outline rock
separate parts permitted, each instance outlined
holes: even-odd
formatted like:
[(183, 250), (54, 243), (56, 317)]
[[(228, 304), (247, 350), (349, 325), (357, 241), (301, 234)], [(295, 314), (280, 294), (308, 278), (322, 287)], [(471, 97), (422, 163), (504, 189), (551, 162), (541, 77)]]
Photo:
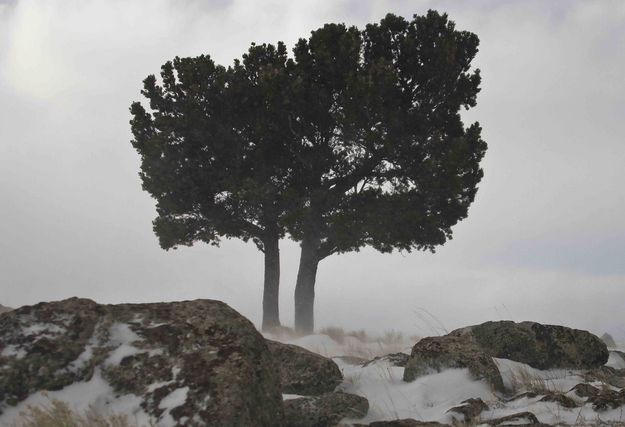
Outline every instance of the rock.
[(528, 398), (528, 399), (537, 397), (538, 395), (537, 393), (533, 392), (525, 392), (523, 393), (522, 393), (506, 399), (503, 400), (506, 402), (510, 402), (524, 398)]
[(596, 395), (599, 393), (599, 389), (589, 384), (584, 383), (580, 383), (575, 386), (570, 390), (568, 391), (572, 391), (579, 397), (591, 397)]
[(590, 370), (583, 373), (584, 379), (587, 381), (599, 381), (610, 385), (614, 387), (625, 388), (625, 369), (618, 369), (607, 366), (602, 366), (602, 367), (595, 369)]
[(448, 412), (455, 412), (463, 415), (463, 421), (467, 422), (471, 422), (478, 418), (482, 412), (489, 409), (488, 405), (483, 402), (481, 398), (471, 398), (460, 403), (464, 404), (450, 409)]
[(337, 357), (333, 357), (333, 360), (337, 359), (344, 363), (351, 365), (363, 365), (369, 362), (367, 359), (361, 357), (353, 356), (335, 356)]
[(567, 408), (575, 408), (581, 406), (571, 398), (561, 393), (557, 393), (553, 392), (546, 395), (539, 400), (542, 402), (556, 402), (561, 406)]
[(532, 425), (537, 426), (542, 425), (534, 414), (530, 412), (521, 412), (494, 419), (487, 420), (483, 420), (483, 422), (489, 425), (495, 426), (512, 425)]
[(0, 306), (0, 314), (7, 312), (12, 311), (12, 308), (4, 306), (1, 303)]
[(607, 347), (611, 347), (612, 348), (616, 347), (616, 344), (612, 336), (608, 333), (604, 333), (601, 337), (601, 340), (605, 343)]
[(409, 382), (419, 377), (451, 368), (468, 368), (474, 378), (486, 380), (495, 390), (504, 391), (503, 381), (496, 365), (491, 357), (480, 349), (478, 345), (463, 337), (448, 336), (423, 338), (415, 344), (405, 368), (403, 379)]
[(438, 422), (426, 421), (419, 421), (412, 419), (397, 419), (399, 420), (379, 421), (373, 422), (369, 424), (365, 425), (361, 424), (354, 424), (353, 427), (366, 427), (364, 426), (373, 427), (448, 427), (448, 424), (442, 424)]
[(209, 300), (146, 304), (100, 305), (85, 299), (72, 298), (67, 300), (22, 307), (0, 317), (0, 408), (16, 404), (35, 391), (57, 390), (77, 381), (104, 380), (111, 386), (117, 396), (132, 394), (140, 398), (141, 406), (156, 422), (171, 418), (176, 425), (224, 426), (229, 425), (264, 426), (283, 426), (282, 396), (272, 357), (263, 338), (249, 321), (222, 302)]
[(364, 417), (368, 413), (369, 404), (366, 398), (351, 394), (340, 392), (332, 392), (320, 395), (286, 400), (284, 404), (285, 418), (287, 427), (316, 427), (335, 426), (344, 418), (356, 419)]
[(304, 395), (318, 395), (333, 391), (342, 381), (343, 377), (340, 370), (334, 361), (295, 345), (285, 344), (266, 339), (268, 347), (274, 358), (280, 377), (282, 393)]
[(587, 403), (591, 403), (594, 409), (598, 411), (603, 411), (611, 409), (615, 409), (625, 405), (625, 389), (617, 391), (607, 389), (605, 390), (600, 390), (596, 395), (588, 397)]
[(387, 355), (383, 356), (376, 357), (373, 359), (363, 364), (363, 367), (376, 362), (377, 361), (388, 361), (390, 365), (397, 367), (405, 367), (410, 357), (410, 356), (404, 353), (392, 353)]
[(478, 344), (480, 348), (492, 357), (504, 358), (527, 364), (537, 369), (567, 368), (586, 369), (600, 367), (606, 363), (609, 355), (606, 345), (596, 336), (586, 331), (553, 325), (545, 325), (534, 322), (525, 322), (517, 323), (510, 321), (496, 321), (468, 327), (452, 331), (449, 335), (459, 337), (466, 337)]

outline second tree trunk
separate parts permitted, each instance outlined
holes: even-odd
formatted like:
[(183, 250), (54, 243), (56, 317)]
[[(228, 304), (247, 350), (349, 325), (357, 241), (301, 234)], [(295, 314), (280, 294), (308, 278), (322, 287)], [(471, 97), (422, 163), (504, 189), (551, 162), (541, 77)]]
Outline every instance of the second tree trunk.
[(314, 330), (314, 310), (315, 284), (317, 269), (319, 261), (317, 252), (318, 250), (318, 239), (304, 239), (301, 245), (301, 254), (295, 290), (295, 329), (298, 333), (305, 334), (311, 334)]

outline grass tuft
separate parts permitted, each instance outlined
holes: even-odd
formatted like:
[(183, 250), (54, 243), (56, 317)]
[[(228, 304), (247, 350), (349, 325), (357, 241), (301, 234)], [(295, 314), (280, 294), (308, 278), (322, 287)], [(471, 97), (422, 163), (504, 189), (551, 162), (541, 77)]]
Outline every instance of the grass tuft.
[(137, 422), (130, 420), (126, 415), (120, 414), (103, 414), (97, 411), (93, 407), (89, 409), (82, 414), (72, 410), (67, 403), (55, 399), (51, 399), (49, 404), (33, 406), (29, 405), (27, 411), (21, 412), (18, 419), (12, 423), (9, 427), (140, 427)]

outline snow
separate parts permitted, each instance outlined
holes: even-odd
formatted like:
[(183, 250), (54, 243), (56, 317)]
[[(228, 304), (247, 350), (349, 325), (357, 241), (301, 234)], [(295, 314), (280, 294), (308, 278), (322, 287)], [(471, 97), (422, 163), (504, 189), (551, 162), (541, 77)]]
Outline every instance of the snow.
[(609, 358), (607, 364), (606, 362), (606, 366), (611, 367), (617, 369), (625, 369), (625, 359), (619, 354), (615, 352), (611, 351), (609, 354)]
[(109, 334), (109, 341), (110, 345), (116, 347), (109, 355), (105, 362), (104, 361), (105, 366), (118, 364), (126, 357), (139, 353), (141, 351), (132, 345), (133, 342), (140, 341), (141, 339), (135, 332), (131, 330), (129, 324), (115, 323), (110, 327)]
[(283, 401), (286, 400), (290, 400), (300, 398), (305, 396), (294, 394), (282, 394)]
[(23, 349), (16, 345), (8, 345), (0, 352), (0, 356), (7, 357), (13, 357), (17, 359), (20, 359), (26, 356), (27, 352)]
[(130, 327), (130, 325), (123, 323), (115, 323), (110, 327), (109, 334), (109, 345), (116, 348), (112, 351), (104, 362), (104, 366), (117, 365), (125, 358), (136, 354), (148, 352), (150, 356), (164, 353), (162, 349), (157, 349), (145, 350), (137, 348), (132, 344), (142, 340)]
[[(517, 388), (524, 378), (534, 384), (542, 386), (548, 390), (552, 391), (567, 392), (576, 385), (585, 381), (581, 375), (581, 371), (562, 369), (540, 370), (525, 364), (506, 359), (497, 358), (493, 358), (498, 367), (504, 383), (505, 388), (511, 390)], [(517, 391), (520, 392), (529, 391), (524, 388)]]
[(175, 425), (176, 423), (172, 416), (170, 415), (171, 410), (184, 404), (190, 387), (186, 386), (181, 388), (176, 389), (169, 394), (163, 398), (159, 404), (159, 408), (165, 411), (161, 417), (161, 419), (159, 422), (159, 426), (171, 425)]
[(47, 323), (36, 323), (22, 329), (22, 334), (26, 336), (31, 335), (35, 335), (44, 333), (44, 335), (52, 336), (54, 334), (59, 334), (65, 332), (65, 329), (55, 324)]
[(471, 398), (481, 398), (485, 401), (493, 399), (494, 395), (489, 386), (486, 382), (473, 380), (467, 369), (451, 369), (418, 378), (413, 382), (403, 382), (403, 368), (393, 366), (386, 360), (379, 360), (364, 366), (346, 364), (339, 359), (335, 359), (344, 376), (344, 383), (338, 387), (340, 391), (361, 395), (369, 400), (370, 408), (366, 417), (358, 422), (366, 423), (374, 421), (410, 418), (447, 423), (451, 423), (454, 416), (446, 411), (465, 400)]

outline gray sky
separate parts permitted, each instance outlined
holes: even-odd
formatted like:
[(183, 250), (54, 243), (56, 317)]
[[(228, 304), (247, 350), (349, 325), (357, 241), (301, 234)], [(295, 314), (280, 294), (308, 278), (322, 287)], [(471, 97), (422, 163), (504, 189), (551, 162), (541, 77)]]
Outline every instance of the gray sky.
[[(475, 32), (482, 40), (476, 64), (482, 71), (483, 83), (477, 107), (465, 115), (467, 121), (480, 120), (489, 148), (484, 163), (485, 177), (467, 219), (454, 228), (454, 239), (434, 254), (423, 253), (382, 255), (370, 250), (324, 259), (317, 278), (316, 326), (337, 325), (348, 329), (399, 330), (416, 334), (434, 333), (426, 311), (437, 317), (448, 329), (495, 319), (534, 320), (611, 333), (625, 342), (625, 222), (625, 1), (485, 1), (236, 1), (0, 0), (0, 304), (15, 306), (77, 295), (103, 302), (152, 301), (206, 298), (222, 299), (258, 324), (261, 316), (262, 256), (253, 245), (229, 240), (218, 249), (203, 245), (166, 252), (160, 249), (151, 228), (155, 202), (140, 188), (138, 156), (131, 146), (128, 106), (140, 98), (141, 80), (170, 58), (208, 53), (219, 63), (229, 64), (254, 42), (284, 41), (289, 45), (327, 21), (363, 26), (391, 12), (408, 17), (431, 8), (448, 12), (459, 28)], [(282, 244), (281, 318), (289, 326), (293, 318), (293, 293), (299, 246), (285, 239)]]

